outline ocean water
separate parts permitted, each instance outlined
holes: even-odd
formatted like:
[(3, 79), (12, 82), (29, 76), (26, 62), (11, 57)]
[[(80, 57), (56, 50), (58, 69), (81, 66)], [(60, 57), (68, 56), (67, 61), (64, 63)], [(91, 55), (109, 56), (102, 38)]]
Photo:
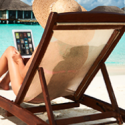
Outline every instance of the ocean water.
[[(40, 41), (41, 38), (44, 30), (40, 25), (34, 25), (18, 24), (0, 24), (0, 56), (1, 56), (8, 46), (14, 46), (12, 31), (14, 29), (28, 29), (32, 30), (34, 42), (36, 47)], [(119, 42), (116, 47), (113, 51), (111, 55), (109, 57), (106, 62), (107, 65), (125, 65), (125, 33)]]
[(35, 46), (37, 46), (40, 41), (41, 38), (44, 30), (41, 26), (36, 24), (37, 25), (33, 25), (19, 24), (0, 24), (0, 56), (1, 56), (8, 46), (14, 46), (14, 44), (12, 30), (17, 29), (23, 30), (21, 29), (29, 30), (27, 29), (32, 30), (33, 37)]

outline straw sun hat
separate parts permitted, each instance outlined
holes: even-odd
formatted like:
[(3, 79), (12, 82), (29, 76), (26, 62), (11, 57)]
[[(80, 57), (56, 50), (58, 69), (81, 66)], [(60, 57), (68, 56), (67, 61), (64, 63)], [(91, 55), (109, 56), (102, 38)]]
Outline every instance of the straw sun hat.
[[(80, 5), (74, 0), (34, 0), (33, 5), (33, 11), (36, 18), (40, 25), (44, 28), (45, 28), (48, 17), (51, 11), (52, 12), (62, 13), (67, 12), (78, 12), (85, 11), (87, 10)], [(65, 42), (71, 45), (78, 45), (83, 44), (83, 40), (81, 40), (81, 38), (78, 40), (78, 38), (82, 35), (80, 34), (85, 34), (81, 36), (85, 37), (84, 38), (84, 43), (88, 43), (92, 38), (94, 33), (93, 31), (78, 31), (80, 32), (75, 31), (71, 32), (72, 31), (54, 31), (54, 37), (59, 40), (63, 42)], [(79, 41), (80, 42), (78, 43), (76, 42)]]

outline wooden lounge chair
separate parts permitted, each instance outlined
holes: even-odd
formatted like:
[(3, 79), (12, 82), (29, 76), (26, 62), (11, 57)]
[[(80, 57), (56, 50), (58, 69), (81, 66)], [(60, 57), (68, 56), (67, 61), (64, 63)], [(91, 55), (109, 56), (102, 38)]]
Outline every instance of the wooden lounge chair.
[[(125, 110), (119, 108), (117, 103), (111, 83), (109, 77), (106, 67), (105, 62), (106, 60), (113, 50), (122, 36), (125, 30), (125, 14), (109, 13), (85, 12), (80, 13), (66, 13), (62, 14), (52, 13), (50, 15), (37, 51), (32, 62), (27, 74), (24, 80), (20, 90), (14, 102), (8, 100), (0, 96), (0, 107), (1, 107), (8, 111), (8, 116), (13, 115), (17, 117), (26, 123), (30, 125), (48, 125), (48, 124), (41, 119), (37, 117), (34, 113), (47, 111), (49, 121), (49, 125), (64, 125), (83, 122), (90, 121), (98, 120), (108, 118), (114, 118), (117, 120), (111, 121), (99, 124), (104, 124), (115, 123), (122, 124), (125, 120)], [(65, 89), (70, 93), (65, 95), (61, 94), (66, 98), (74, 101), (69, 103), (57, 104), (51, 105), (50, 100), (52, 94), (49, 94), (44, 71), (44, 67), (39, 67), (40, 63), (43, 59), (46, 52), (48, 48), (47, 48), (51, 39), (53, 34), (57, 30), (71, 30), (69, 31), (75, 30), (79, 31), (84, 30), (94, 30), (95, 34), (88, 44), (82, 45), (89, 47), (87, 59), (86, 61), (77, 72), (78, 76), (74, 76), (70, 82), (69, 86)], [(20, 106), (24, 99), (29, 89), (33, 79), (38, 70), (39, 78), (41, 83), (43, 98), (44, 98), (45, 106), (34, 107), (25, 109)], [(101, 70), (108, 92), (111, 102), (111, 104), (97, 99), (84, 94), (93, 79), (99, 70)], [(65, 119), (61, 119), (55, 120), (52, 111), (66, 109), (75, 107), (79, 107), (79, 104), (82, 104), (101, 112), (97, 114), (70, 118)], [(80, 45), (75, 47), (83, 50), (86, 48), (81, 48)], [(91, 56), (93, 53), (93, 46), (95, 51), (100, 50), (94, 53), (96, 54)], [(56, 92), (56, 84), (55, 87), (55, 94)], [(38, 91), (35, 88), (34, 91)], [(65, 79), (65, 77), (62, 78)], [(71, 90), (71, 95), (70, 92)]]

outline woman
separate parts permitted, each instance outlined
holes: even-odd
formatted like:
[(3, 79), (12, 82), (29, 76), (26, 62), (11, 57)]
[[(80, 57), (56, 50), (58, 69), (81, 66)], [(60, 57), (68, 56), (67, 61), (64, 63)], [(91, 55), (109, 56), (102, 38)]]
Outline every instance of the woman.
[[(50, 96), (50, 99), (55, 99), (53, 98), (59, 97), (63, 95), (66, 95), (72, 92), (67, 89), (70, 85), (71, 84), (73, 85), (72, 81), (78, 73), (86, 60), (88, 55), (88, 48), (89, 50), (88, 42), (92, 39), (94, 35), (94, 31), (90, 31), (89, 30), (85, 31), (81, 31), (77, 32), (77, 31), (72, 32), (68, 31), (64, 32), (63, 31), (59, 32), (54, 31), (54, 35), (57, 39), (50, 43), (45, 54), (43, 59), (41, 65), (44, 69), (46, 80), (47, 83)], [(29, 60), (25, 65), (21, 56), (17, 50), (13, 47), (9, 47), (4, 53), (0, 59), (0, 76), (1, 76), (9, 70), (9, 74), (6, 75), (0, 83), (0, 87), (4, 89), (4, 90), (8, 90), (9, 88), (9, 77), (10, 79), (12, 88), (15, 94), (17, 95), (21, 85), (32, 61), (32, 60), (37, 49), (37, 47), (32, 56)], [(34, 0), (33, 5), (33, 10), (36, 18), (43, 28), (45, 27), (49, 14), (51, 11), (60, 13), (63, 12), (76, 12), (87, 11), (82, 7), (74, 0)], [(36, 91), (32, 91), (28, 96), (32, 94), (32, 99), (40, 94), (41, 93), (34, 94)], [(35, 78), (34, 77), (33, 83), (38, 84)], [(26, 95), (28, 99), (25, 101), (30, 101), (31, 98), (30, 98)], [(40, 88), (39, 92), (41, 92), (41, 87), (38, 88)], [(33, 90), (34, 90), (34, 86), (29, 89), (33, 88)], [(55, 92), (55, 88), (56, 86), (56, 90)], [(84, 43), (83, 41), (84, 38)]]

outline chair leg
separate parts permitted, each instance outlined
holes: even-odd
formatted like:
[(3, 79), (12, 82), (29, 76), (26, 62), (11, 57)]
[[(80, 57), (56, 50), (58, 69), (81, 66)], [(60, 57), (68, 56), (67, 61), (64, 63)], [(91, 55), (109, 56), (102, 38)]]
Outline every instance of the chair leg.
[(56, 123), (54, 119), (54, 115), (53, 114), (51, 105), (48, 91), (46, 82), (43, 69), (41, 66), (38, 70), (39, 74), (39, 76), (42, 88), (43, 95), (46, 107), (47, 115), (48, 113), (49, 124), (52, 125), (56, 125)]
[(119, 124), (122, 124), (123, 122), (123, 120), (122, 120), (118, 106), (114, 92), (110, 81), (108, 73), (106, 67), (104, 63), (102, 63), (101, 70), (103, 76), (107, 89), (109, 95), (113, 108), (115, 112), (119, 114), (119, 116), (117, 118)]

